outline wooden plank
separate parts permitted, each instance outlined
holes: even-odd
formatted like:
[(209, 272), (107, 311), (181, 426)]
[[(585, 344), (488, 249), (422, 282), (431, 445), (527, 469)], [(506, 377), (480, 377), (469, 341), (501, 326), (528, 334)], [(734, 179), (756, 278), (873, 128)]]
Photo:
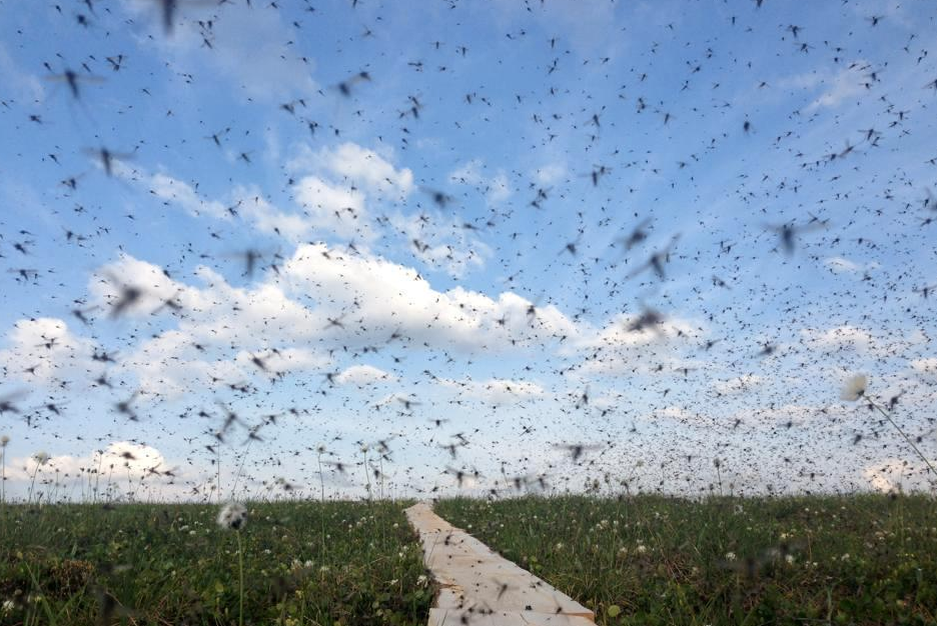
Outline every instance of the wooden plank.
[(497, 554), (466, 532), (454, 527), (434, 513), (429, 505), (420, 503), (406, 510), (407, 518), (420, 535), (424, 551), (424, 563), (433, 574), (441, 590), (429, 620), (431, 626), (475, 624), (490, 626), (580, 626), (594, 623), (593, 612), (520, 567)]
[(518, 612), (496, 611), (491, 613), (437, 608), (432, 608), (427, 626), (463, 626), (467, 624), (471, 626), (594, 626), (594, 620), (585, 617), (557, 614), (547, 614), (531, 612)]

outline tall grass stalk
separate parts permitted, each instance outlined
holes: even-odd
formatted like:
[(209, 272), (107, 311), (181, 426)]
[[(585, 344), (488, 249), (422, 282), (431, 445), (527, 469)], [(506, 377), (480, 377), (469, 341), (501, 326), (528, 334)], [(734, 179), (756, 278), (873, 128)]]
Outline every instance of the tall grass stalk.
[(37, 461), (34, 469), (32, 473), (31, 479), (30, 486), (27, 497), (27, 504), (31, 503), (36, 479), (41, 464)]
[(318, 470), (319, 474), (320, 484), (320, 501), (324, 503), (325, 499), (325, 494), (324, 479), (322, 467), (322, 462), (321, 458), (322, 454), (322, 447), (320, 446), (317, 451)]
[(5, 485), (6, 481), (5, 470), (5, 444), (0, 450), (0, 504), (5, 504)]
[(239, 572), (239, 626), (243, 626), (244, 621), (244, 579), (243, 552), (241, 538), (241, 531), (237, 529), (236, 535), (238, 550)]
[(368, 463), (368, 446), (362, 446), (363, 461), (363, 465), (364, 471), (366, 475), (366, 483), (368, 498), (369, 502), (373, 499), (372, 492), (370, 470)]
[(867, 398), (871, 406), (878, 410), (891, 424), (895, 428), (908, 444), (925, 464), (932, 473), (937, 477), (937, 471), (931, 463), (907, 434), (894, 420), (886, 410), (870, 398)]

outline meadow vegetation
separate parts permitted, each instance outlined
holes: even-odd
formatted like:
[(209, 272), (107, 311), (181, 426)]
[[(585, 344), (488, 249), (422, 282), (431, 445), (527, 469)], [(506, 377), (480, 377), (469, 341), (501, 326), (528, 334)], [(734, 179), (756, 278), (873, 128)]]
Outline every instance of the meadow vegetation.
[[(712, 497), (701, 502), (647, 495), (624, 498), (564, 495), (524, 497), (492, 501), (464, 498), (442, 500), (435, 505), (438, 514), (595, 611), (598, 624), (937, 624), (937, 502), (931, 497), (866, 495), (769, 498)], [(126, 624), (342, 624), (425, 624), (435, 591), (431, 575), (423, 568), (421, 548), (403, 513), (409, 502), (285, 502), (248, 503), (244, 525), (220, 527), (219, 506), (192, 504), (0, 505), (0, 624), (16, 626)], [(238, 558), (239, 542), (243, 550), (243, 593)]]
[(652, 496), (599, 499), (585, 496), (527, 497), (490, 502), (470, 499), (445, 500), (436, 505), (436, 512), (594, 611), (599, 624), (761, 625), (765, 624), (937, 624), (937, 500), (923, 496), (852, 495), (847, 497), (714, 498), (699, 502)]
[[(402, 511), (410, 503), (315, 502), (293, 501), (272, 503), (247, 503), (248, 519), (240, 530), (225, 530), (216, 523), (219, 506), (188, 504), (130, 504), (105, 507), (88, 504), (32, 506), (0, 505), (0, 625), (193, 624), (343, 624), (425, 624), (433, 593), (431, 580), (425, 576), (420, 546)], [(239, 614), (240, 594), (238, 539), (243, 547), (243, 621)]]

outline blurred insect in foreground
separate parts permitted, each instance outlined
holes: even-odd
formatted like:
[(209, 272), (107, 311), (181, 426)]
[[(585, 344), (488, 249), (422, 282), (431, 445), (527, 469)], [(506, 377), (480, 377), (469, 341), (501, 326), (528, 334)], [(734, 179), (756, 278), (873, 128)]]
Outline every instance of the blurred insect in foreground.
[(371, 75), (366, 71), (362, 71), (339, 83), (336, 87), (343, 96), (350, 97), (354, 85), (363, 81), (371, 82)]
[(793, 222), (785, 223), (781, 225), (766, 225), (766, 228), (775, 232), (780, 238), (780, 243), (786, 254), (791, 255), (794, 253), (797, 235), (807, 232), (823, 229), (828, 225), (829, 219), (821, 220), (813, 215), (806, 224), (798, 225)]
[[(98, 83), (104, 81), (104, 78), (89, 74), (79, 74), (73, 70), (67, 68), (60, 74), (53, 74), (45, 77), (48, 81), (65, 82), (75, 100), (79, 100), (81, 95), (79, 85), (82, 82), (93, 82)], [(51, 68), (47, 63), (45, 67), (51, 71)]]

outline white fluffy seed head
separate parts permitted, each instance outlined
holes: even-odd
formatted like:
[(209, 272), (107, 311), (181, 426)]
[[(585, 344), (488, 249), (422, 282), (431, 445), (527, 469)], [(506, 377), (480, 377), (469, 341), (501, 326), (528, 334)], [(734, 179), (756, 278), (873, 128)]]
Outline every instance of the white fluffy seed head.
[(858, 374), (849, 378), (846, 383), (841, 392), (841, 399), (845, 401), (856, 401), (864, 395), (867, 387), (867, 377), (863, 374)]
[(245, 506), (236, 502), (229, 502), (224, 505), (220, 511), (217, 520), (218, 525), (223, 529), (228, 530), (239, 530), (243, 528), (247, 519), (247, 510)]

